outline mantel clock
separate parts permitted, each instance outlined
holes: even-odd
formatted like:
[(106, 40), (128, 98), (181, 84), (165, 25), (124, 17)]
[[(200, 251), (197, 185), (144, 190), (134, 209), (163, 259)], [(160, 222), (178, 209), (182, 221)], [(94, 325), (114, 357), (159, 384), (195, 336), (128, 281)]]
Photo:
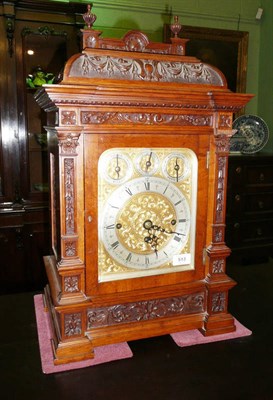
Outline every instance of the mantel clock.
[(186, 40), (174, 37), (169, 44), (150, 42), (145, 34), (138, 31), (130, 31), (121, 39), (101, 39), (100, 32), (89, 27), (83, 30), (83, 51), (70, 58), (65, 66), (62, 83), (46, 85), (36, 93), (36, 99), (42, 108), (48, 112), (48, 122), (52, 243), (52, 254), (44, 258), (49, 283), (45, 290), (45, 300), (50, 313), (54, 335), (54, 355), (56, 364), (91, 358), (95, 346), (198, 328), (205, 336), (235, 331), (234, 318), (228, 312), (228, 292), (236, 283), (225, 274), (226, 259), (230, 252), (225, 243), (225, 218), (226, 190), (229, 138), (233, 135), (232, 124), (233, 113), (237, 112), (251, 99), (252, 95), (232, 93), (227, 87), (226, 81), (221, 72), (193, 57), (185, 56)]

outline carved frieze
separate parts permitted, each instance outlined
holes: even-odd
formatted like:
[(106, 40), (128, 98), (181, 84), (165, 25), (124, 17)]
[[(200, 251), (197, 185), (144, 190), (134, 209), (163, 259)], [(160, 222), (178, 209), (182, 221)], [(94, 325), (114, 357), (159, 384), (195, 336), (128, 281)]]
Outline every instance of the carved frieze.
[(124, 56), (117, 56), (102, 54), (97, 53), (93, 55), (87, 54), (80, 55), (72, 64), (69, 72), (69, 76), (74, 78), (78, 77), (108, 79), (129, 80), (139, 81), (162, 82), (190, 83), (199, 84), (204, 84), (222, 86), (225, 84), (221, 76), (211, 66), (199, 62), (193, 63), (189, 62), (169, 61), (164, 61), (142, 58), (137, 59)]
[(170, 114), (148, 113), (132, 113), (110, 112), (99, 112), (81, 111), (81, 122), (83, 125), (88, 124), (121, 124), (132, 123), (136, 124), (157, 125), (165, 125), (188, 126), (212, 126), (212, 115), (176, 115)]
[(142, 321), (150, 320), (164, 317), (168, 317), (185, 314), (195, 313), (204, 311), (204, 301), (205, 295), (203, 292), (194, 294), (164, 299), (150, 300), (105, 307), (93, 308), (87, 310), (87, 328), (90, 329), (98, 327)]

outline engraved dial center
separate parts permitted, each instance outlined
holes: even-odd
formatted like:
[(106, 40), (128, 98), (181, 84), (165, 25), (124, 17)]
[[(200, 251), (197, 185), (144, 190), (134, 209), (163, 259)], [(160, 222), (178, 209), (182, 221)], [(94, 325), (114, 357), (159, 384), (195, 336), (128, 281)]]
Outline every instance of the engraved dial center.
[(148, 233), (153, 227), (164, 227), (165, 233), (162, 229), (156, 233), (157, 241), (157, 250), (165, 246), (170, 239), (170, 236), (167, 232), (172, 230), (174, 226), (172, 222), (176, 220), (176, 212), (171, 202), (165, 197), (159, 194), (151, 193), (141, 193), (132, 197), (123, 208), (117, 217), (118, 224), (122, 226), (122, 228), (117, 230), (117, 235), (119, 240), (128, 251), (139, 252), (143, 254), (148, 254), (153, 253), (155, 249), (151, 246), (150, 241), (144, 238), (150, 237)]

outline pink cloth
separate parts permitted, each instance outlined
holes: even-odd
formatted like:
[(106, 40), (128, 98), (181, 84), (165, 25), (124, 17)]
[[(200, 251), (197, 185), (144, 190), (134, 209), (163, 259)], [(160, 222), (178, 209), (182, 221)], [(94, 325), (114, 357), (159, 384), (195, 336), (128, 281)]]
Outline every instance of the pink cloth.
[(175, 342), (178, 346), (183, 347), (214, 342), (237, 338), (251, 335), (253, 333), (245, 327), (235, 319), (236, 331), (228, 333), (204, 337), (199, 330), (193, 330), (175, 333), (171, 334), (171, 336)]
[[(50, 342), (51, 336), (49, 317), (48, 313), (44, 311), (42, 295), (35, 295), (34, 300), (36, 317), (38, 333), (42, 370), (46, 374), (54, 373), (92, 366), (108, 362), (132, 357), (133, 355), (130, 348), (126, 342), (117, 344), (107, 345), (94, 348), (95, 357), (93, 359), (60, 365), (54, 365), (53, 360), (53, 355)], [(171, 335), (176, 344), (181, 347), (196, 345), (237, 338), (250, 335), (253, 333), (246, 328), (235, 319), (236, 330), (235, 332), (213, 336), (205, 337), (197, 330), (193, 330), (175, 333)]]
[(51, 338), (49, 316), (44, 310), (42, 295), (35, 295), (34, 300), (36, 317), (38, 333), (42, 370), (46, 374), (54, 373), (87, 367), (121, 359), (129, 358), (133, 356), (132, 352), (127, 343), (126, 342), (122, 343), (96, 347), (94, 350), (95, 356), (93, 359), (65, 364), (59, 365), (54, 365), (53, 360), (53, 355), (50, 342)]

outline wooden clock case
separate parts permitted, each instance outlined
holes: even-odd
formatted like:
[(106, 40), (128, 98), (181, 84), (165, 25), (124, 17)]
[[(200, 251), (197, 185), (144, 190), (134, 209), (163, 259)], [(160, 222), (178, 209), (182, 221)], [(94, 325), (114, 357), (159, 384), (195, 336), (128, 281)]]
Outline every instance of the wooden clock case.
[[(252, 95), (232, 93), (227, 87), (225, 77), (213, 67), (202, 63), (197, 58), (185, 56), (186, 40), (175, 38), (168, 44), (150, 42), (145, 34), (137, 31), (130, 31), (121, 39), (101, 39), (101, 33), (91, 28), (83, 30), (83, 52), (71, 57), (66, 64), (61, 84), (46, 85), (36, 93), (36, 99), (41, 107), (49, 113), (47, 130), (49, 140), (52, 254), (44, 258), (49, 283), (45, 290), (45, 301), (51, 317), (54, 336), (53, 345), (55, 364), (66, 363), (94, 357), (94, 347), (198, 328), (205, 335), (212, 335), (235, 331), (234, 318), (228, 312), (228, 292), (236, 283), (225, 274), (226, 258), (231, 252), (225, 243), (225, 222), (226, 192), (229, 139), (233, 133), (232, 127), (233, 113), (238, 112), (251, 99)], [(104, 150), (117, 147), (172, 148), (188, 148), (194, 151), (198, 160), (198, 183), (195, 252), (195, 266), (193, 270), (129, 279), (102, 282), (98, 282), (98, 195), (98, 158)]]

